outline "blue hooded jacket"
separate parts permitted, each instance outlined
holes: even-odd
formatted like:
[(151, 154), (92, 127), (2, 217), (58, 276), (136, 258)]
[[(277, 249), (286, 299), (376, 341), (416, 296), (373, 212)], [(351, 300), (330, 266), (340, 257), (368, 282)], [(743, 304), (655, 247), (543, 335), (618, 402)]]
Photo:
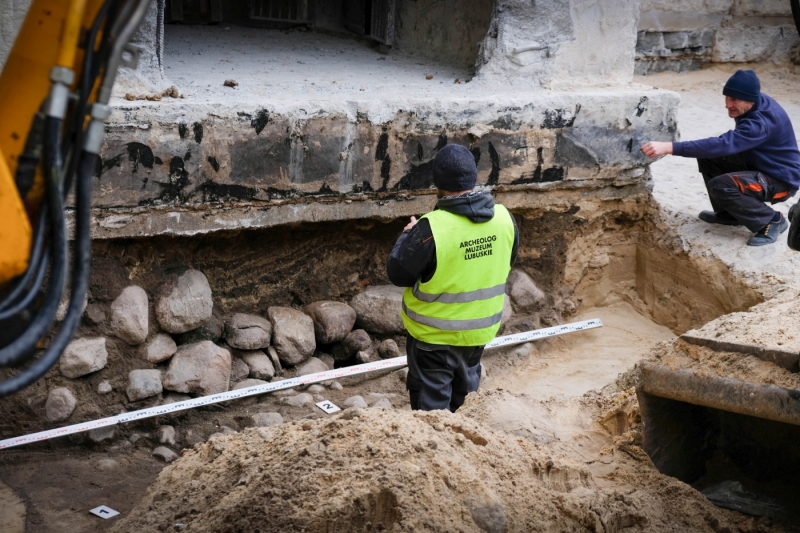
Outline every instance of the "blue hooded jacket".
[(800, 188), (800, 152), (790, 119), (785, 111), (774, 99), (762, 93), (759, 99), (748, 112), (735, 119), (735, 129), (716, 137), (693, 141), (673, 143), (673, 155), (696, 158), (715, 158), (742, 153), (753, 168), (772, 178), (790, 184), (793, 190)]

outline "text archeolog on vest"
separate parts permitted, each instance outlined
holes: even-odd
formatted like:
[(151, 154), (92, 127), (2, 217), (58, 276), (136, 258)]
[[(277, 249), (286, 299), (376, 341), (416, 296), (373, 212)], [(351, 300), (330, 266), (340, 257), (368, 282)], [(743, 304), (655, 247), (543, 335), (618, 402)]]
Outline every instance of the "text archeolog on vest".
[(497, 235), (490, 235), (488, 236), (461, 242), (460, 248), (465, 250), (464, 260), (468, 260), (492, 255), (492, 243), (497, 240)]

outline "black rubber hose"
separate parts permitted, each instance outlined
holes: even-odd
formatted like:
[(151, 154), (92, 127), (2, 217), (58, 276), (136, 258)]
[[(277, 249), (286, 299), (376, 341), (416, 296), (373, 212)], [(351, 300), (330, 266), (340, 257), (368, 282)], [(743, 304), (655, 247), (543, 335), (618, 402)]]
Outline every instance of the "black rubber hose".
[(42, 245), (43, 244), (46, 221), (46, 212), (43, 208), (40, 214), (35, 236), (31, 248), (31, 253), (28, 267), (23, 275), (16, 281), (15, 286), (11, 289), (0, 303), (0, 312), (15, 304), (19, 299), (22, 292), (29, 284), (31, 279), (41, 266), (45, 249)]
[(85, 121), (88, 107), (88, 102), (100, 69), (101, 61), (96, 61), (96, 57), (102, 57), (103, 53), (95, 54), (95, 46), (102, 23), (106, 18), (110, 7), (113, 0), (107, 0), (101, 7), (88, 33), (86, 51), (84, 56), (79, 89), (79, 98), (78, 103), (72, 115), (70, 134), (65, 140), (65, 146), (61, 149), (67, 154), (68, 145), (72, 147), (67, 161), (63, 193), (65, 198), (72, 186), (72, 179), (76, 172), (79, 161), (79, 156), (82, 152)]
[(71, 294), (65, 318), (58, 332), (42, 355), (20, 373), (0, 382), (0, 398), (7, 396), (25, 388), (39, 379), (56, 363), (75, 333), (83, 312), (83, 303), (88, 290), (88, 283), (91, 264), (91, 200), (92, 178), (97, 155), (82, 152), (76, 189), (75, 246), (73, 253), (73, 260)]
[(793, 17), (798, 34), (800, 34), (800, 0), (790, 0), (791, 8)]
[(61, 173), (60, 138), (61, 119), (50, 117), (46, 119), (44, 146), (46, 192), (46, 204), (49, 215), (51, 231), (51, 239), (50, 243), (52, 263), (48, 289), (43, 303), (27, 329), (11, 343), (0, 350), (0, 367), (8, 367), (16, 364), (32, 354), (41, 338), (46, 334), (54, 319), (61, 299), (66, 278), (68, 257), (66, 227), (64, 217), (60, 178)]

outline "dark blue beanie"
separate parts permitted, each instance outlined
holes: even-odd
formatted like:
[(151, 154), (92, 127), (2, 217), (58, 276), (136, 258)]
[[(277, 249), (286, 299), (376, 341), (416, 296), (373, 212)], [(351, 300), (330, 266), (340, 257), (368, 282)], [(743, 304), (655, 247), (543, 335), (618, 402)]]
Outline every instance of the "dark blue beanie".
[(723, 90), (723, 95), (750, 102), (755, 102), (759, 100), (760, 92), (760, 82), (755, 72), (751, 70), (737, 70), (728, 80)]
[(438, 189), (453, 192), (469, 190), (473, 189), (477, 180), (477, 169), (474, 156), (466, 147), (455, 144), (449, 144), (442, 148), (434, 158), (433, 167), (433, 183)]

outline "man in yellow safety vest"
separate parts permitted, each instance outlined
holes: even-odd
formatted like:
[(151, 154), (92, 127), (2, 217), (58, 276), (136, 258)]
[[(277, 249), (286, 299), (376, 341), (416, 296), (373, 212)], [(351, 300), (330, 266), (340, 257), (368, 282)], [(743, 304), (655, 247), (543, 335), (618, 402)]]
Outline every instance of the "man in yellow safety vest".
[(405, 288), (402, 307), (402, 319), (408, 332), (407, 349), (409, 371), (407, 381), (412, 410), (448, 409), (454, 411), (462, 405), (467, 394), (478, 390), (481, 373), (480, 359), (485, 345), (494, 338), (500, 327), (507, 278), (515, 259), (519, 243), (519, 233), (513, 217), (502, 205), (496, 204), (488, 191), (474, 190), (477, 179), (477, 168), (473, 154), (463, 146), (451, 144), (441, 149), (435, 157), (433, 167), (433, 183), (437, 188), (438, 201), (435, 210), (417, 220), (413, 217), (395, 244), (387, 263), (387, 273), (392, 283)]

